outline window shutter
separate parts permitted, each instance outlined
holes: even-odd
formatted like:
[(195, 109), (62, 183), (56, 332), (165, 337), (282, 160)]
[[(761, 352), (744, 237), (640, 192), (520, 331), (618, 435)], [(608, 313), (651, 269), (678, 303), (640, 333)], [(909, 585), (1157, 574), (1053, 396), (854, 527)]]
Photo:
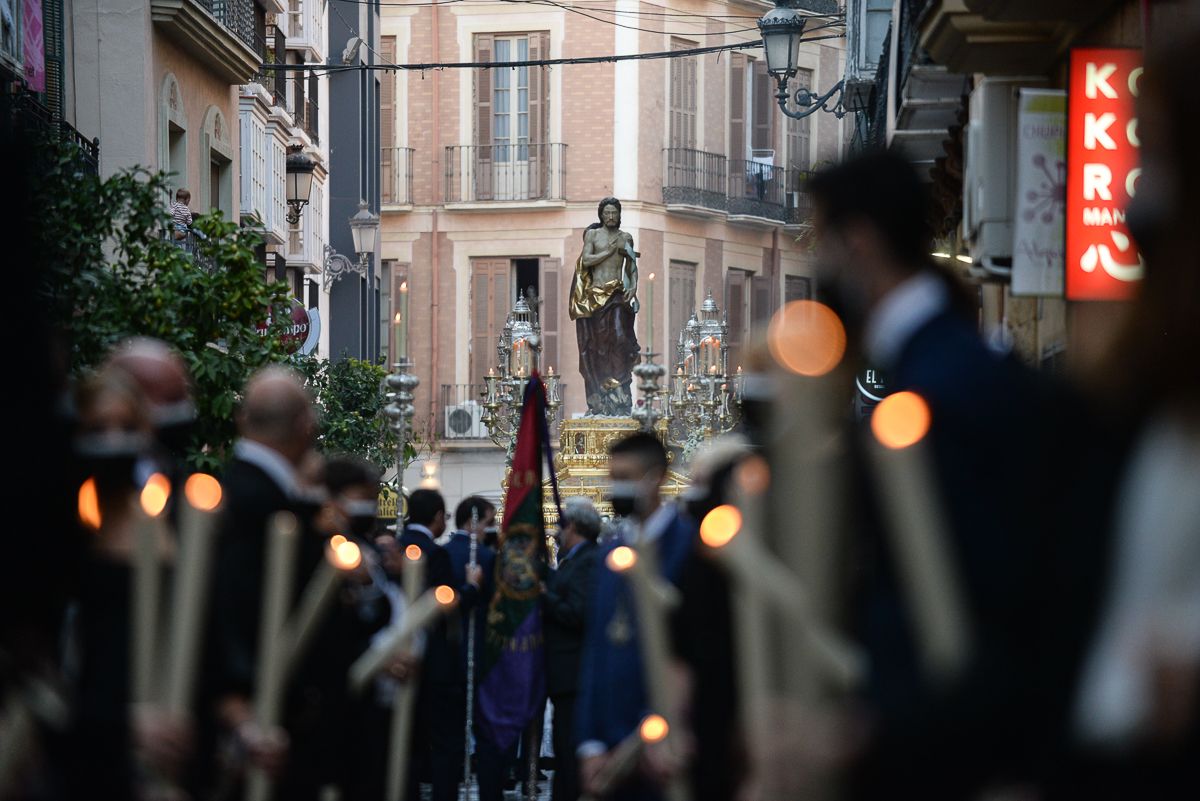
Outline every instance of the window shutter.
[(745, 313), (746, 301), (745, 296), (746, 272), (739, 270), (729, 270), (726, 277), (725, 310), (728, 322), (729, 355), (730, 367), (734, 369), (741, 359), (741, 349), (745, 336)]
[(771, 79), (766, 70), (765, 59), (753, 61), (753, 92), (751, 100), (752, 112), (752, 150), (774, 150), (774, 139), (772, 127), (773, 115), (771, 111), (772, 99), (772, 90)]
[(552, 366), (561, 374), (562, 366), (559, 360), (559, 333), (560, 329), (559, 314), (561, 303), (559, 280), (560, 282), (561, 259), (543, 258), (541, 262), (541, 274), (540, 281), (542, 305), (540, 324), (541, 323), (543, 348), (541, 363), (541, 369), (544, 373), (548, 367)]
[(751, 280), (751, 322), (754, 327), (765, 326), (769, 320), (773, 311), (771, 300), (771, 279), (766, 276), (754, 276)]
[[(695, 57), (669, 59), (669, 137), (670, 147), (691, 149), (695, 147), (696, 133), (696, 64)], [(670, 48), (674, 51), (690, 49), (696, 46), (695, 43), (672, 37)]]
[[(548, 171), (551, 157), (549, 142), (548, 109), (548, 75), (543, 67), (529, 67), (528, 71), (529, 167), (529, 181), (528, 194), (531, 199), (544, 197), (549, 181)], [(549, 37), (547, 32), (535, 32), (528, 35), (529, 60), (538, 60), (547, 57), (549, 49)]]
[[(396, 132), (395, 128), (396, 114), (396, 75), (392, 70), (381, 71), (380, 82), (380, 135), (381, 151), (380, 174), (382, 203), (397, 202), (397, 191), (395, 170), (396, 156)], [(380, 55), (384, 63), (393, 64), (396, 60), (396, 36), (382, 36), (381, 40)]]
[[(471, 294), (470, 300), (471, 312), (471, 342), (470, 367), (472, 380), (481, 380), (490, 368), (497, 368), (496, 342), (508, 314), (508, 292), (509, 262), (505, 260), (473, 260), (472, 265)], [(410, 337), (414, 332), (410, 328)]]
[(746, 159), (745, 142), (745, 73), (746, 57), (742, 54), (736, 53), (731, 55), (729, 104), (729, 117), (730, 123), (728, 160), (733, 161), (742, 161)]
[[(492, 196), (492, 107), (493, 73), (488, 69), (476, 69), (474, 83), (475, 121), (475, 157), (472, 164), (475, 193), (474, 197), (478, 200), (490, 200)], [(490, 34), (478, 34), (475, 38), (475, 62), (488, 63), (493, 61), (494, 47), (494, 36)]]
[(696, 264), (672, 260), (669, 266), (669, 284), (668, 293), (669, 297), (667, 343), (668, 362), (673, 363), (677, 337), (684, 327), (695, 307), (696, 274)]
[(810, 278), (806, 276), (794, 276), (790, 275), (785, 277), (785, 284), (784, 288), (785, 296), (785, 302), (791, 302), (795, 300), (811, 300), (813, 295), (812, 290), (812, 283)]
[[(800, 119), (789, 119), (787, 125), (787, 149), (788, 165), (791, 169), (803, 172), (809, 171), (810, 165), (810, 116)], [(812, 70), (802, 70), (797, 71), (792, 83), (796, 90), (803, 88), (811, 89), (812, 83)]]
[(315, 72), (310, 72), (308, 78), (307, 98), (310, 103), (305, 110), (305, 115), (308, 123), (307, 129), (312, 135), (315, 142), (320, 136), (318, 106), (319, 90), (318, 77)]

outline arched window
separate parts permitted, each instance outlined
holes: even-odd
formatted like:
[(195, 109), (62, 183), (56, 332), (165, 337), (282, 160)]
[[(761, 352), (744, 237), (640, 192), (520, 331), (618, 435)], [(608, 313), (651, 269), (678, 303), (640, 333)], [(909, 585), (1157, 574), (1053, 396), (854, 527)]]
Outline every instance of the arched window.
[(215, 106), (210, 106), (205, 115), (202, 138), (202, 151), (201, 200), (205, 211), (220, 209), (227, 219), (231, 219), (233, 211), (233, 163), (235, 155), (230, 142), (230, 130), (224, 114)]
[(160, 169), (172, 174), (169, 178), (172, 194), (176, 188), (186, 186), (189, 180), (187, 150), (187, 137), (188, 125), (181, 91), (177, 79), (169, 71), (164, 77), (160, 90), (159, 103), (159, 134), (158, 165)]

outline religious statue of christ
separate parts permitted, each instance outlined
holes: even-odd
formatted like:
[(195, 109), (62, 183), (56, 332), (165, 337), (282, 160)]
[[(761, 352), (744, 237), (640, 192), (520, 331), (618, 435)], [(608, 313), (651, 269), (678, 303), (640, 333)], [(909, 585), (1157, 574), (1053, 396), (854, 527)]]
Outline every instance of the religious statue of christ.
[(620, 230), (621, 204), (615, 197), (601, 200), (598, 207), (599, 222), (591, 224), (584, 232), (582, 249), (572, 281), (569, 305), (569, 317), (576, 322), (580, 371), (583, 376), (589, 415), (629, 417), (632, 406), (632, 370), (639, 357), (639, 345), (636, 338), (635, 321), (639, 306), (637, 298), (638, 275), (636, 258), (640, 255), (634, 250), (632, 235)]

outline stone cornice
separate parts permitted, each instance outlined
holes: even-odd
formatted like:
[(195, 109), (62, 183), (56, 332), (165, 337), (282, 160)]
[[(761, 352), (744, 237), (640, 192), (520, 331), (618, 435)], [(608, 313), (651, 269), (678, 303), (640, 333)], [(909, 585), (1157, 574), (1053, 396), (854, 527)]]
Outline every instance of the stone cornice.
[(150, 0), (152, 20), (165, 34), (231, 84), (243, 84), (259, 71), (262, 64), (260, 56), (233, 32), (217, 21), (198, 0)]

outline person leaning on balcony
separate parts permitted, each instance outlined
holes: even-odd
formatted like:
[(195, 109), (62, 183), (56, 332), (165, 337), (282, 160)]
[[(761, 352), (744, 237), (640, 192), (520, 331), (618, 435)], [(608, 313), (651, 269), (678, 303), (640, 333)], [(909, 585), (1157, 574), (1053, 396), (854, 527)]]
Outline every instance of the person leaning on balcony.
[(189, 190), (181, 187), (175, 192), (175, 200), (170, 207), (175, 240), (184, 240), (188, 234), (193, 221), (193, 216), (189, 206), (191, 197)]

